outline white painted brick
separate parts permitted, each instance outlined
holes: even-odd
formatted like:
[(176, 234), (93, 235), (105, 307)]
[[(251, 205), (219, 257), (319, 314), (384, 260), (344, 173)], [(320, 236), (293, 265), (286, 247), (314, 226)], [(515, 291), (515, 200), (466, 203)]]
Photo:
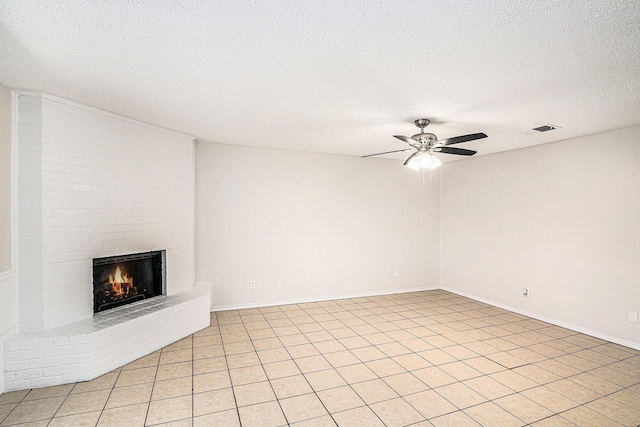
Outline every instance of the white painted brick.
[(30, 339), (25, 339), (20, 342), (20, 349), (24, 350), (28, 350), (36, 348), (36, 341), (35, 337)]
[(38, 103), (29, 103), (21, 99), (19, 109), (19, 114), (23, 121), (30, 121), (41, 122), (42, 118), (41, 109), (41, 105)]
[[(41, 130), (42, 124), (38, 121), (30, 122), (24, 121), (20, 121), (19, 128), (18, 126), (19, 135), (21, 138), (24, 134), (28, 134), (30, 136), (41, 136)], [(41, 141), (41, 138), (37, 138), (38, 141)], [(36, 138), (32, 139), (36, 141)]]
[(57, 367), (61, 365), (61, 357), (52, 357), (50, 358), (44, 358), (32, 359), (28, 361), (28, 369), (45, 368), (53, 367)]
[(41, 349), (42, 357), (59, 357), (66, 356), (70, 354), (85, 354), (90, 352), (90, 348), (88, 344), (82, 345), (72, 345), (74, 346), (66, 345), (62, 345), (54, 347)]
[[(21, 116), (19, 141), (21, 165), (20, 190), (29, 189), (33, 192), (43, 191), (40, 196), (27, 199), (31, 205), (19, 212), (40, 212), (40, 220), (33, 224), (44, 237), (44, 260), (39, 260), (46, 268), (76, 261), (89, 263), (81, 276), (69, 277), (66, 283), (74, 289), (86, 286), (89, 291), (80, 293), (86, 304), (79, 303), (75, 297), (64, 300), (57, 298), (62, 304), (45, 305), (45, 327), (53, 327), (85, 318), (92, 314), (86, 310), (92, 304), (90, 260), (94, 257), (144, 250), (175, 249), (168, 257), (169, 292), (174, 293), (174, 289), (188, 289), (193, 281), (193, 238), (184, 241), (182, 234), (192, 235), (193, 226), (193, 143), (188, 137), (154, 128), (126, 119), (48, 97), (21, 96), (19, 106), (26, 113)], [(46, 272), (41, 289), (60, 289), (64, 279), (60, 276), (51, 276)], [(190, 269), (181, 268), (178, 276), (171, 273), (172, 266), (184, 263), (172, 261), (175, 255), (189, 259)], [(33, 229), (24, 226), (30, 217), (26, 214), (21, 219), (21, 229)], [(127, 166), (117, 172), (117, 165)], [(28, 242), (24, 244), (37, 245), (38, 241)]]
[[(11, 341), (33, 341), (44, 346), (38, 349), (7, 352), (5, 347), (5, 357), (18, 355), (22, 358), (5, 364), (16, 371), (5, 373), (5, 385), (7, 390), (15, 390), (19, 387), (35, 387), (90, 380), (208, 326), (210, 317), (208, 292), (203, 292), (201, 286), (188, 293), (143, 301), (103, 313), (88, 320), (38, 333), (33, 337), (17, 335)], [(109, 326), (109, 321), (117, 322)], [(80, 341), (85, 344), (73, 344)], [(130, 319), (133, 312), (136, 316)]]
[(14, 358), (15, 361), (26, 360), (36, 359), (41, 357), (40, 349), (34, 349), (32, 350), (20, 350), (13, 352)]
[(19, 380), (21, 381), (13, 380), (9, 375), (5, 375), (4, 377), (5, 391), (22, 390), (31, 388), (28, 380)]
[(40, 369), (28, 369), (19, 371), (13, 373), (13, 380), (16, 381), (28, 380), (38, 378), (42, 378), (42, 370)]
[(43, 370), (43, 376), (48, 377), (63, 377), (66, 375), (70, 375), (76, 372), (73, 365), (62, 365), (61, 366), (45, 368)]
[[(117, 361), (124, 364), (193, 332), (194, 325), (201, 325), (205, 316), (198, 312), (198, 305), (181, 315), (168, 330), (162, 319), (178, 315), (175, 307), (158, 305), (133, 315), (123, 311), (120, 319), (100, 321), (92, 316), (91, 258), (162, 249), (167, 249), (167, 292), (172, 295), (191, 288), (194, 280), (193, 261), (193, 143), (188, 137), (46, 96), (20, 95), (18, 108), (22, 112), (18, 126), (19, 152), (19, 258), (21, 269), (19, 280), (19, 328), (21, 333), (47, 328), (46, 334), (34, 342), (41, 347), (40, 363), (46, 365), (59, 356), (77, 366), (58, 366), (5, 374), (6, 389), (14, 389), (85, 380)], [(25, 353), (37, 348), (22, 348), (18, 341), (4, 344), (4, 360), (23, 367), (27, 356), (35, 357), (37, 353)], [(47, 333), (62, 325), (73, 326), (62, 334)], [(87, 352), (93, 353), (91, 367), (80, 362)], [(118, 323), (127, 320), (136, 329), (134, 333)], [(129, 338), (115, 336), (129, 331)], [(95, 366), (96, 359), (102, 361), (102, 366)]]
[(91, 357), (91, 352), (86, 354), (77, 354), (72, 355), (64, 356), (60, 358), (60, 364), (65, 366), (70, 365), (75, 366), (83, 364), (88, 364)]
[(21, 361), (15, 362), (5, 361), (4, 365), (4, 369), (8, 372), (12, 372), (25, 370), (29, 368), (28, 363), (27, 361)]
[(87, 344), (91, 343), (91, 336), (87, 334), (80, 334), (78, 335), (71, 335), (70, 337), (70, 341), (72, 345)]
[(21, 346), (21, 345), (20, 341), (16, 340), (8, 340), (10, 341), (5, 341), (3, 344), (5, 356), (13, 354), (16, 350), (20, 350)]
[(57, 337), (58, 336), (43, 336), (36, 338), (36, 344), (39, 349), (56, 346), (58, 344)]

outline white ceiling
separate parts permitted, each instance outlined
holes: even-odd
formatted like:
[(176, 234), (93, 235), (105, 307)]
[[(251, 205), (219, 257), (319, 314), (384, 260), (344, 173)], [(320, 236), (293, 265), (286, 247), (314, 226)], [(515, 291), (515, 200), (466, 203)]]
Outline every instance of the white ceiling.
[[(420, 117), (435, 119), (428, 129), (442, 138), (483, 131), (490, 137), (458, 146), (478, 150), (480, 155), (640, 124), (640, 0), (585, 1), (581, 0), (468, 1), (344, 0), (316, 1), (285, 0), (245, 1), (170, 0), (114, 0), (110, 1), (68, 0), (1, 0), (0, 5), (0, 82), (11, 88), (41, 91), (189, 134), (213, 142), (356, 155), (406, 148), (393, 134), (412, 135), (418, 131), (411, 122)], [(522, 136), (518, 131), (547, 123), (563, 128), (534, 136)], [(442, 154), (443, 161), (460, 157)], [(407, 152), (390, 156), (403, 159)]]

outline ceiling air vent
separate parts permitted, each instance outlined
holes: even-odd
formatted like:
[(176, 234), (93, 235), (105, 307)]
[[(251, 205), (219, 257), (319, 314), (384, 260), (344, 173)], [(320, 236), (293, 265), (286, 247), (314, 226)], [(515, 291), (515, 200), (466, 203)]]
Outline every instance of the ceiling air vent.
[(532, 130), (540, 132), (545, 132), (556, 129), (556, 127), (552, 125), (550, 125), (546, 124), (548, 125), (544, 125), (537, 127), (533, 128)]
[(528, 136), (549, 131), (554, 130), (559, 128), (560, 127), (555, 125), (549, 124), (544, 124), (530, 129), (526, 129), (518, 132), (520, 134)]

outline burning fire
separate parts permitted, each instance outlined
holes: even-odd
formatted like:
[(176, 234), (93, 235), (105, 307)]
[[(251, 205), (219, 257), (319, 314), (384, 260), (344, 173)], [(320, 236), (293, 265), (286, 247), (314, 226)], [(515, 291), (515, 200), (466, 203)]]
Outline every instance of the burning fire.
[(129, 294), (133, 289), (133, 278), (128, 276), (125, 272), (124, 276), (121, 271), (120, 267), (118, 264), (114, 275), (109, 274), (109, 283), (112, 289), (116, 294), (120, 295), (125, 294)]

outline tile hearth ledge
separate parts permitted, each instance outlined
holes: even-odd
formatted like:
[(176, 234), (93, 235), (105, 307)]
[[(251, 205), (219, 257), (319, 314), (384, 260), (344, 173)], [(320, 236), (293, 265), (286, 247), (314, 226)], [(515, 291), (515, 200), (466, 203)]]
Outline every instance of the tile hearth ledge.
[(90, 380), (139, 358), (207, 327), (210, 323), (210, 285), (197, 285), (191, 290), (168, 296), (161, 296), (141, 301), (96, 314), (94, 317), (66, 325), (39, 332), (17, 334), (4, 343), (4, 382), (6, 391), (35, 388)]

